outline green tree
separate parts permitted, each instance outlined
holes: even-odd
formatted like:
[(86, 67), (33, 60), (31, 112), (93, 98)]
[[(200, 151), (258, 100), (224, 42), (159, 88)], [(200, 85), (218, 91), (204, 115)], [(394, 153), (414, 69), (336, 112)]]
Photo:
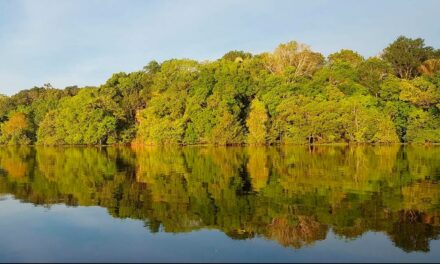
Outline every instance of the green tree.
[(64, 100), (57, 109), (47, 114), (41, 124), (38, 130), (38, 143), (47, 145), (54, 144), (100, 144), (115, 143), (116, 139), (116, 117), (122, 114), (118, 113), (113, 101), (106, 99), (108, 98), (98, 96), (96, 88), (87, 88), (80, 91), (76, 96)]
[(250, 111), (247, 119), (246, 120), (246, 125), (249, 132), (247, 138), (247, 142), (251, 144), (265, 144), (267, 135), (267, 123), (269, 118), (264, 103), (259, 100), (256, 97), (251, 103), (250, 107)]
[(211, 141), (212, 143), (220, 145), (230, 145), (239, 144), (243, 142), (243, 129), (241, 125), (232, 114), (227, 111), (225, 111), (222, 116), (218, 119), (217, 124), (212, 130)]
[(361, 55), (356, 52), (352, 51), (353, 50), (342, 49), (341, 51), (331, 54), (328, 57), (328, 61), (330, 65), (340, 63), (345, 63), (353, 67), (358, 67), (364, 60), (364, 59)]
[(410, 112), (407, 132), (406, 139), (408, 142), (419, 143), (436, 143), (440, 142), (440, 131), (439, 127), (440, 121), (437, 117), (434, 116), (430, 113), (421, 109), (415, 109)]
[(434, 84), (423, 78), (419, 77), (410, 81), (406, 81), (402, 83), (401, 88), (400, 99), (403, 101), (407, 101), (412, 103), (420, 107), (424, 108), (428, 108), (431, 106), (435, 105), (439, 102), (440, 98), (440, 94), (439, 89)]
[(11, 100), (9, 97), (0, 94), (0, 123), (5, 121), (7, 118), (9, 112), (13, 107)]
[(235, 51), (230, 51), (223, 55), (222, 59), (223, 59), (235, 62), (236, 61), (242, 61), (245, 59), (251, 58), (252, 56), (252, 54), (247, 52), (242, 51), (238, 51), (234, 50)]
[(417, 68), (425, 61), (435, 56), (435, 52), (433, 48), (425, 45), (424, 40), (420, 38), (414, 39), (408, 38), (403, 36), (399, 36), (393, 43), (391, 43), (388, 47), (384, 49), (382, 56), (385, 60), (392, 64), (395, 72), (398, 77), (406, 79), (411, 79), (418, 75)]
[(359, 64), (358, 68), (359, 70), (359, 80), (360, 84), (366, 87), (369, 91), (372, 96), (378, 97), (381, 89), (380, 86), (385, 81), (392, 71), (391, 66), (385, 61), (378, 58), (373, 57), (366, 60)]

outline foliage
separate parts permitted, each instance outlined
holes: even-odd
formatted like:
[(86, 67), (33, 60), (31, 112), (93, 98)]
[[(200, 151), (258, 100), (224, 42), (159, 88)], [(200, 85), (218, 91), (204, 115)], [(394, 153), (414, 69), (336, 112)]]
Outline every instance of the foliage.
[(28, 119), (25, 114), (20, 112), (16, 112), (11, 115), (8, 120), (2, 124), (1, 129), (1, 133), (0, 142), (6, 144), (27, 144), (31, 143), (31, 125)]
[(429, 59), (421, 64), (418, 68), (419, 73), (426, 75), (432, 75), (438, 72), (440, 72), (440, 59)]
[(439, 142), (440, 92), (439, 51), (425, 45), (424, 40), (400, 37), (383, 50), (382, 56), (366, 58), (351, 50), (343, 49), (327, 57), (296, 41), (281, 44), (272, 52), (253, 54), (242, 51), (230, 51), (218, 60), (200, 62), (188, 59), (173, 59), (161, 62), (151, 61), (140, 71), (113, 74), (102, 86), (79, 88), (75, 86), (57, 89), (48, 84), (19, 92), (12, 96), (0, 96), (0, 125), (10, 127), (15, 113), (22, 113), (26, 118), (26, 128), (19, 128), (21, 132), (1, 131), (2, 143), (35, 143), (48, 145), (71, 144), (138, 144), (143, 145), (188, 144), (211, 144), (220, 145), (243, 144), (292, 144), (349, 143), (384, 143), (407, 142), (432, 143)]
[(437, 55), (435, 51), (432, 47), (426, 46), (425, 47), (424, 40), (420, 38), (414, 39), (407, 38), (401, 35), (397, 40), (390, 44), (384, 51), (383, 55), (382, 55), (384, 59), (392, 64), (394, 68), (395, 72), (398, 77), (406, 79), (410, 79), (416, 76), (418, 67), (426, 60), (433, 58)]
[(262, 102), (256, 98), (251, 102), (250, 111), (248, 117), (246, 121), (246, 125), (249, 131), (248, 136), (247, 142), (251, 144), (266, 144), (267, 136), (267, 128), (269, 119), (266, 108), (263, 102)]
[(113, 101), (107, 101), (106, 98), (98, 95), (96, 90), (92, 88), (83, 89), (75, 96), (62, 101), (60, 107), (48, 113), (38, 129), (38, 143), (47, 145), (58, 144), (104, 144), (114, 142), (116, 135), (116, 118), (119, 114), (114, 110)]
[(307, 45), (302, 44), (295, 41), (292, 41), (287, 43), (279, 45), (272, 54), (267, 54), (265, 61), (266, 67), (270, 72), (277, 73), (287, 72), (295, 77), (311, 75), (323, 64), (324, 58), (321, 54), (311, 51)]

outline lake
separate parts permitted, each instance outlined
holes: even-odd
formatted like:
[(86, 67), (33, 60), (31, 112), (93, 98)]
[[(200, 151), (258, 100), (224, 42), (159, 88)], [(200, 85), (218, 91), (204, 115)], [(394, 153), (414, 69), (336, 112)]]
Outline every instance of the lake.
[(1, 147), (0, 154), (0, 261), (145, 261), (219, 262), (236, 261), (299, 261), (439, 261), (440, 254), (440, 146), (313, 146), (253, 147), (172, 147), (167, 148), (91, 147)]

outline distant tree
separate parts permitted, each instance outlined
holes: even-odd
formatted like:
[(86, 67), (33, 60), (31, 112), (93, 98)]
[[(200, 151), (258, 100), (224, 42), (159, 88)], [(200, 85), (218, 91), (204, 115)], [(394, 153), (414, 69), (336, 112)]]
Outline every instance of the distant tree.
[(395, 125), (391, 119), (386, 116), (382, 116), (378, 115), (376, 121), (376, 130), (372, 138), (371, 137), (371, 142), (376, 143), (396, 143), (400, 142), (400, 140), (396, 132), (396, 128)]
[(42, 86), (46, 89), (53, 89), (54, 88), (50, 83), (46, 83)]
[(420, 65), (418, 69), (419, 73), (425, 75), (432, 75), (436, 73), (440, 72), (440, 59), (431, 59), (427, 60)]
[(267, 135), (267, 123), (269, 118), (265, 107), (264, 103), (259, 100), (256, 97), (251, 103), (250, 107), (250, 111), (247, 119), (246, 120), (246, 125), (248, 129), (249, 133), (248, 132), (247, 142), (251, 144), (265, 144)]
[(68, 86), (64, 88), (64, 91), (67, 96), (73, 96), (77, 94), (80, 89), (78, 86), (74, 85), (75, 86)]
[(6, 120), (9, 112), (13, 107), (13, 105), (12, 101), (9, 97), (0, 94), (0, 123)]
[(407, 79), (411, 79), (417, 76), (418, 72), (417, 70), (420, 65), (425, 61), (436, 56), (435, 50), (431, 47), (425, 46), (424, 41), (422, 38), (413, 39), (402, 36), (400, 36), (392, 43), (388, 47), (384, 49), (382, 56), (385, 60), (391, 63), (394, 69), (396, 75), (401, 78)]
[(418, 77), (410, 81), (406, 81), (402, 83), (400, 97), (401, 101), (407, 101), (413, 103), (413, 104), (426, 109), (438, 103), (440, 99), (440, 94), (437, 87), (432, 83), (422, 77)]
[(410, 112), (406, 138), (407, 142), (422, 143), (440, 143), (440, 128), (439, 126), (440, 120), (434, 116), (430, 113), (421, 109), (414, 109)]
[(232, 114), (227, 111), (225, 111), (222, 116), (218, 119), (217, 124), (212, 131), (212, 143), (219, 145), (231, 145), (243, 143), (243, 129), (242, 127)]
[(294, 77), (303, 76), (310, 76), (322, 65), (324, 61), (324, 57), (319, 53), (311, 51), (309, 46), (293, 41), (287, 43), (279, 45), (272, 54), (267, 54), (265, 60), (265, 64), (267, 69), (271, 72), (275, 73), (279, 73), (283, 72), (286, 68), (291, 67), (292, 69), (292, 73)]
[(358, 65), (359, 76), (359, 80), (360, 84), (366, 87), (373, 96), (378, 97), (380, 89), (381, 84), (392, 71), (391, 65), (385, 61), (375, 57), (367, 59)]
[(252, 57), (252, 54), (247, 52), (234, 50), (235, 51), (230, 51), (223, 55), (222, 59), (232, 61), (234, 62), (238, 60), (236, 59), (243, 61), (241, 60), (247, 59)]
[(118, 107), (114, 102), (97, 94), (98, 89), (94, 88), (87, 88), (80, 91), (77, 95), (62, 102), (58, 108), (48, 113), (42, 121), (37, 132), (39, 144), (49, 145), (54, 144), (107, 144), (116, 142), (116, 119), (121, 117)]
[(8, 121), (3, 124), (1, 128), (1, 135), (0, 142), (4, 144), (31, 144), (31, 124), (25, 114), (20, 112), (16, 112), (11, 115)]
[(345, 63), (353, 67), (356, 67), (360, 65), (364, 60), (364, 58), (356, 52), (355, 52), (351, 50), (343, 49), (338, 52), (329, 55), (328, 58), (329, 64), (332, 65), (338, 63)]
[(157, 61), (153, 60), (154, 61), (150, 61), (147, 65), (143, 67), (144, 71), (149, 72), (147, 73), (151, 73), (153, 74), (159, 71), (161, 67), (161, 66)]

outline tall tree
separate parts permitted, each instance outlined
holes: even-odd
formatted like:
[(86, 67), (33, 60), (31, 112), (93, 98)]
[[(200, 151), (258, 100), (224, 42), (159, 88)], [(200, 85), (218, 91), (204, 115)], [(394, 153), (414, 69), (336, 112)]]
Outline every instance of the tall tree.
[(382, 56), (384, 59), (392, 64), (396, 74), (398, 77), (406, 79), (411, 79), (415, 77), (418, 73), (417, 69), (424, 61), (436, 56), (435, 50), (431, 47), (425, 45), (424, 40), (420, 38), (414, 39), (408, 38), (403, 36), (399, 36), (393, 43), (391, 43), (388, 47), (384, 49)]
[(338, 52), (331, 54), (328, 56), (328, 60), (330, 65), (337, 63), (345, 63), (353, 67), (356, 67), (364, 61), (364, 59), (361, 55), (354, 51), (345, 49), (343, 49)]
[(256, 98), (251, 102), (250, 111), (248, 117), (246, 120), (246, 125), (248, 129), (249, 133), (248, 135), (247, 142), (251, 144), (265, 144), (267, 135), (267, 123), (269, 118), (264, 103)]
[(310, 76), (322, 65), (324, 61), (324, 57), (319, 53), (312, 51), (309, 46), (299, 43), (295, 41), (292, 41), (287, 43), (279, 45), (272, 54), (268, 54), (265, 60), (266, 67), (270, 72), (280, 73), (290, 67), (292, 68), (292, 72), (294, 77), (303, 76)]

